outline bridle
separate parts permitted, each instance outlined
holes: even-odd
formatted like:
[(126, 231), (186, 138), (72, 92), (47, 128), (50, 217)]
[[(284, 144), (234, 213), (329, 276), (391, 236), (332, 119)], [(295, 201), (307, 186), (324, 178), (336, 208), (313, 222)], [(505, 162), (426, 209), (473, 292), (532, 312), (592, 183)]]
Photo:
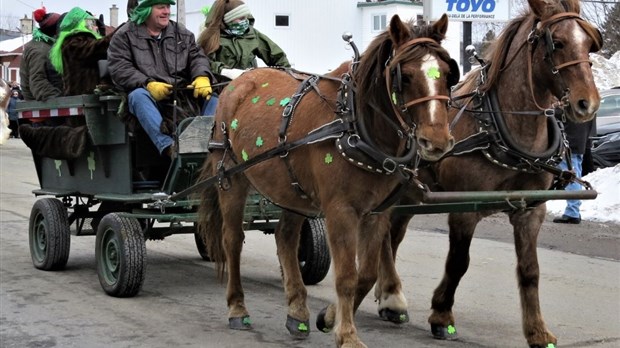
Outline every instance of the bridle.
[(567, 19), (575, 19), (582, 27), (584, 21), (578, 14), (569, 12), (563, 12), (554, 15), (540, 22), (535, 21), (534, 26), (528, 36), (527, 42), (531, 45), (529, 46), (528, 65), (528, 74), (531, 96), (536, 106), (540, 110), (545, 110), (546, 108), (541, 107), (538, 103), (534, 94), (534, 88), (532, 72), (532, 58), (538, 42), (541, 36), (546, 48), (545, 61), (549, 62), (552, 74), (558, 77), (561, 88), (563, 91), (563, 95), (558, 102), (554, 104), (554, 107), (559, 107), (565, 109), (568, 105), (568, 99), (570, 95), (570, 90), (567, 86), (560, 72), (561, 70), (570, 66), (585, 63), (591, 64), (590, 59), (578, 59), (565, 62), (560, 64), (556, 64), (553, 58), (555, 47), (550, 29), (552, 25)]
[(433, 100), (447, 100), (451, 99), (446, 95), (431, 95), (404, 102), (402, 96), (402, 79), (400, 61), (401, 57), (408, 47), (426, 43), (438, 44), (435, 40), (428, 38), (416, 38), (408, 41), (396, 49), (392, 56), (385, 62), (386, 70), (385, 77), (388, 96), (397, 119), (405, 134), (410, 134), (417, 126), (409, 116), (408, 111), (408, 107), (421, 103)]

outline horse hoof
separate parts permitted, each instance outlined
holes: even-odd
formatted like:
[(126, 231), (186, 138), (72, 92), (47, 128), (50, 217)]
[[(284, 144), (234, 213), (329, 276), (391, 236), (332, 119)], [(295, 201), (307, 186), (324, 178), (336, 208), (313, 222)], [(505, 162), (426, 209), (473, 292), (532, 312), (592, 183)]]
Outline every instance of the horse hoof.
[(290, 316), (287, 316), (286, 327), (289, 332), (294, 338), (299, 339), (305, 339), (309, 336), (310, 330), (310, 326), (309, 321), (300, 321)]
[(548, 344), (543, 346), (541, 345), (536, 344), (530, 345), (530, 348), (556, 348), (556, 345), (553, 343), (548, 343)]
[(440, 325), (435, 324), (431, 324), (431, 330), (434, 338), (438, 339), (447, 340), (454, 340), (458, 338), (457, 333), (455, 326), (451, 325), (448, 325), (447, 327)]
[(325, 307), (325, 308), (321, 310), (317, 316), (316, 323), (317, 329), (322, 332), (327, 333), (331, 332), (332, 327), (328, 327), (327, 322), (326, 324), (325, 318), (327, 310), (328, 307)]
[(250, 317), (248, 316), (245, 316), (241, 317), (229, 318), (229, 327), (230, 329), (241, 330), (249, 330), (253, 329)]
[(389, 321), (396, 324), (403, 324), (409, 322), (409, 317), (407, 311), (400, 312), (392, 310), (387, 308), (382, 308), (379, 312), (380, 317), (384, 320)]

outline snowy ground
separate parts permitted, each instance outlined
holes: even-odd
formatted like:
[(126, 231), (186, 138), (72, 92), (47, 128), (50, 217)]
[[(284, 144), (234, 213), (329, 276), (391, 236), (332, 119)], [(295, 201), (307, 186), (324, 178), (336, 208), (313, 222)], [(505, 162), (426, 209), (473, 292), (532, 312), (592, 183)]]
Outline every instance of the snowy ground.
[[(591, 184), (598, 193), (597, 199), (592, 200), (584, 200), (580, 208), (580, 212), (583, 220), (603, 222), (615, 222), (620, 223), (620, 164), (613, 167), (599, 169), (589, 174), (583, 178)], [(565, 205), (565, 201), (556, 200), (547, 202), (547, 208), (548, 214), (555, 216), (559, 216), (563, 213)]]

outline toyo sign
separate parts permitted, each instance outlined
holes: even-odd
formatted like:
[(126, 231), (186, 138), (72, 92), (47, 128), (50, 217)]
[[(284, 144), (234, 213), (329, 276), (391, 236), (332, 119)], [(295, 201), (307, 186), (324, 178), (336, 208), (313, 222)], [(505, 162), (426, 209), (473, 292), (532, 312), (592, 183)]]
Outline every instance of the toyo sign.
[(423, 0), (424, 19), (430, 21), (434, 21), (440, 18), (442, 14), (446, 13), (450, 20), (459, 21), (484, 22), (501, 22), (510, 20), (510, 0)]

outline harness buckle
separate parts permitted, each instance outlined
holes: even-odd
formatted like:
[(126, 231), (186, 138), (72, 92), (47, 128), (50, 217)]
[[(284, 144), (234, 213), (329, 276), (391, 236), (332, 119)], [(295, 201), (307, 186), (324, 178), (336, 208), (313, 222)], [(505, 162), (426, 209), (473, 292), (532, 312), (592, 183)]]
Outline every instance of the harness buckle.
[(398, 165), (395, 161), (389, 158), (385, 158), (382, 164), (382, 168), (388, 173), (390, 174), (394, 172), (397, 169)]

